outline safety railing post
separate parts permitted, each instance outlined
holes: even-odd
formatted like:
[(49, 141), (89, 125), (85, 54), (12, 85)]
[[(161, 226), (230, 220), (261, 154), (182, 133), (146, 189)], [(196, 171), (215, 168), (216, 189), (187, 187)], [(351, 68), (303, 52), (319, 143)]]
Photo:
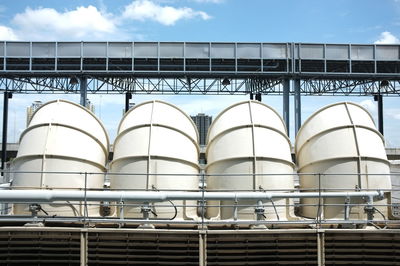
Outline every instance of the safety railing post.
[(201, 205), (201, 228), (204, 229), (205, 227), (204, 221), (205, 219), (205, 199), (204, 195), (205, 189), (205, 175), (203, 172), (201, 175), (201, 183), (202, 181), (201, 190), (202, 194)]
[(320, 228), (321, 226), (321, 222), (322, 218), (321, 215), (322, 211), (322, 207), (321, 186), (321, 173), (318, 173), (318, 201), (317, 218), (317, 227)]
[(344, 220), (349, 220), (350, 214), (350, 198), (348, 197), (345, 198), (344, 211)]

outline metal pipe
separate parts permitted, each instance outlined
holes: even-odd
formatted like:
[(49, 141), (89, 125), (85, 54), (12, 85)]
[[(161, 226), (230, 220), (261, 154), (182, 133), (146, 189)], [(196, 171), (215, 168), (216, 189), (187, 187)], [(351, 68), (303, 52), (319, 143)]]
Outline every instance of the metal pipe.
[(283, 80), (283, 119), (285, 123), (288, 137), (290, 128), (289, 126), (290, 122), (289, 112), (290, 104), (289, 100), (290, 86), (290, 80), (287, 79)]
[(337, 192), (302, 192), (291, 193), (257, 192), (180, 192), (146, 191), (82, 191), (57, 190), (4, 190), (0, 192), (0, 202), (26, 203), (37, 202), (72, 201), (102, 201), (136, 201), (155, 202), (171, 200), (261, 200), (269, 200), (279, 198), (333, 198), (337, 197), (354, 198), (368, 197), (370, 203), (373, 197), (383, 197), (383, 191)]
[(378, 95), (378, 125), (379, 131), (383, 136), (384, 134), (384, 126), (383, 109), (383, 99), (382, 95)]
[(345, 205), (344, 218), (345, 220), (349, 220), (350, 216), (350, 198), (346, 198), (345, 201)]
[(1, 163), (1, 167), (2, 173), (1, 171), (1, 176), (4, 176), (5, 165), (7, 158), (7, 141), (8, 121), (8, 107), (9, 99), (12, 98), (12, 93), (7, 91), (4, 91), (3, 98), (4, 96), (3, 103), (3, 124), (2, 143), (2, 148)]
[(129, 105), (129, 100), (132, 99), (132, 94), (129, 92), (128, 91), (125, 95), (125, 113), (129, 111), (130, 106)]
[(384, 134), (383, 117), (383, 98), (381, 94), (376, 94), (378, 95), (374, 95), (374, 101), (377, 101), (378, 103), (378, 128), (379, 132), (383, 135)]
[(3, 183), (1, 184), (0, 185), (0, 190), (7, 189), (9, 189), (11, 185), (10, 183)]
[(79, 78), (80, 82), (80, 105), (87, 107), (87, 77), (81, 77)]
[[(38, 219), (39, 221), (48, 222), (81, 222), (85, 220), (87, 222), (103, 222), (107, 223), (111, 222), (118, 223), (143, 223), (143, 219), (133, 219), (125, 218), (127, 219), (113, 218), (99, 218), (71, 217), (57, 217), (48, 216), (50, 217), (39, 216)], [(215, 225), (220, 224), (224, 225), (229, 224), (246, 224), (250, 225), (255, 224), (275, 224), (294, 224), (298, 225), (315, 224), (315, 220), (310, 219), (291, 221), (262, 220), (261, 221), (251, 220), (238, 220), (229, 219), (225, 220), (210, 220), (204, 221), (204, 225)], [(202, 224), (201, 220), (179, 220), (153, 219), (149, 220), (155, 224)], [(0, 215), (0, 222), (29, 222), (33, 221), (31, 216), (20, 217), (20, 216)], [(367, 224), (370, 222), (366, 220), (322, 220), (320, 224)], [(376, 220), (376, 222), (384, 222), (388, 224), (398, 224), (398, 220)]]
[(294, 85), (294, 90), (295, 94), (294, 97), (295, 115), (295, 136), (297, 136), (297, 134), (301, 126), (301, 103), (300, 80), (298, 79), (296, 79), (293, 81)]

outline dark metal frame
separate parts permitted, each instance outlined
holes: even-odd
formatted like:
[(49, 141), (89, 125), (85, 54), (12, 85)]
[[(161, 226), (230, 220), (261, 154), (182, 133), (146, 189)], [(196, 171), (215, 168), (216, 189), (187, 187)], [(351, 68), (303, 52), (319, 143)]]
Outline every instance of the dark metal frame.
[(238, 94), (255, 96), (256, 100), (261, 100), (261, 95), (283, 95), (283, 117), (289, 133), (289, 95), (295, 95), (295, 133), (301, 127), (301, 95), (374, 96), (378, 103), (379, 130), (383, 133), (383, 96), (400, 96), (400, 45), (349, 44), (281, 43), (153, 42), (0, 42), (0, 91), (24, 94), (34, 93), (59, 94), (72, 93), (81, 95), (80, 103), (86, 106), (87, 94), (126, 94), (125, 105), (129, 104), (129, 95), (136, 94), (209, 95), (231, 95)]

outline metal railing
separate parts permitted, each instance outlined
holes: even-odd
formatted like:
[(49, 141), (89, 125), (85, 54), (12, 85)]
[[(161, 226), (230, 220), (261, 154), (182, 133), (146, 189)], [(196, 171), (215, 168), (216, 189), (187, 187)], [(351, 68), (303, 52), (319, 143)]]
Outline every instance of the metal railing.
[[(314, 189), (303, 190), (298, 187), (290, 190), (282, 189), (270, 190), (266, 189), (252, 190), (212, 190), (207, 188), (207, 178), (211, 176), (215, 177), (227, 175), (209, 175), (203, 174), (195, 175), (199, 181), (199, 189), (190, 190), (160, 189), (155, 188), (114, 190), (107, 186), (95, 189), (88, 186), (88, 179), (93, 175), (103, 175), (106, 183), (110, 176), (125, 175), (134, 178), (140, 176), (152, 176), (152, 174), (124, 173), (55, 172), (6, 172), (12, 176), (17, 174), (36, 175), (53, 175), (62, 178), (73, 175), (81, 177), (82, 182), (74, 187), (41, 188), (37, 187), (17, 187), (7, 184), (0, 185), (0, 204), (2, 211), (0, 222), (22, 222), (39, 223), (56, 222), (97, 223), (134, 224), (145, 226), (160, 225), (190, 225), (202, 228), (209, 226), (265, 226), (269, 227), (290, 226), (312, 226), (321, 227), (325, 225), (356, 226), (372, 225), (380, 228), (390, 225), (400, 225), (391, 209), (398, 207), (396, 193), (400, 194), (400, 187), (396, 185), (391, 189), (364, 189), (357, 186), (353, 189), (345, 188), (328, 189), (323, 186), (324, 179), (336, 176), (353, 176), (358, 180), (358, 174), (292, 174), (294, 180), (309, 178), (313, 178), (318, 181)], [(305, 208), (312, 208), (315, 213), (312, 217), (302, 217), (298, 211)], [(228, 215), (213, 217), (208, 213), (208, 209), (225, 210)], [(160, 178), (194, 176), (185, 174), (153, 174)], [(338, 214), (331, 217), (325, 217), (324, 209), (336, 208)], [(20, 214), (11, 214), (11, 209), (16, 206), (24, 206), (24, 212)], [(280, 217), (282, 209), (286, 212), (292, 211), (297, 213), (293, 216)], [(289, 174), (261, 174), (257, 177), (280, 176), (292, 176)], [(57, 208), (62, 207), (69, 209), (64, 216), (62, 211), (58, 212)], [(185, 218), (185, 212), (189, 210), (196, 214)], [(235, 174), (230, 176), (240, 177), (253, 176), (248, 174)], [(392, 178), (400, 177), (400, 173), (391, 173)], [(350, 211), (356, 209), (359, 215), (355, 217)], [(376, 176), (388, 176), (388, 174), (376, 174)], [(311, 198), (311, 203), (303, 201)], [(325, 202), (332, 198), (334, 202)]]

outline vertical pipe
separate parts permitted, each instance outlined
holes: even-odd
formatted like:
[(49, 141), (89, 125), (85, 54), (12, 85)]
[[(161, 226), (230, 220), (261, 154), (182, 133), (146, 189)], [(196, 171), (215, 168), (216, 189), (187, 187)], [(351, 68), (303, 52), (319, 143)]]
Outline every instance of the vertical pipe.
[(377, 101), (378, 103), (378, 127), (379, 131), (382, 135), (384, 134), (383, 123), (383, 98), (381, 94), (378, 94), (374, 95), (374, 101)]
[(383, 113), (383, 98), (381, 94), (379, 94), (378, 96), (377, 94), (378, 108), (378, 125), (379, 131), (382, 135), (384, 134), (384, 130)]
[[(5, 169), (5, 163), (7, 159), (7, 141), (8, 121), (8, 107), (9, 99), (12, 98), (12, 93), (7, 91), (4, 91), (3, 98), (4, 96), (3, 103), (3, 124), (2, 143), (2, 149), (1, 166), (1, 170), (4, 171)], [(2, 171), (1, 176), (4, 176), (4, 174)]]
[(349, 197), (346, 197), (345, 202), (344, 216), (344, 220), (349, 220), (350, 216), (350, 204), (351, 202)]
[(290, 82), (288, 79), (284, 79), (286, 80), (283, 80), (283, 119), (286, 125), (287, 133), (289, 137), (289, 124), (290, 120), (289, 115), (289, 98), (290, 86)]
[(88, 264), (88, 233), (86, 229), (82, 229), (80, 233), (80, 266), (87, 266)]
[(325, 233), (321, 231), (317, 232), (317, 254), (318, 266), (324, 266), (325, 264)]
[(199, 266), (206, 266), (207, 264), (207, 236), (206, 231), (201, 230), (200, 232), (199, 230)]
[(128, 112), (129, 108), (129, 100), (132, 99), (132, 94), (129, 92), (128, 91), (125, 95), (125, 113)]
[(85, 77), (81, 77), (79, 78), (80, 82), (80, 104), (85, 107), (87, 107), (87, 78)]
[(297, 136), (297, 134), (301, 126), (301, 102), (300, 85), (300, 81), (299, 79), (295, 79), (294, 82), (294, 93), (295, 91), (294, 97), (295, 115), (295, 136)]

